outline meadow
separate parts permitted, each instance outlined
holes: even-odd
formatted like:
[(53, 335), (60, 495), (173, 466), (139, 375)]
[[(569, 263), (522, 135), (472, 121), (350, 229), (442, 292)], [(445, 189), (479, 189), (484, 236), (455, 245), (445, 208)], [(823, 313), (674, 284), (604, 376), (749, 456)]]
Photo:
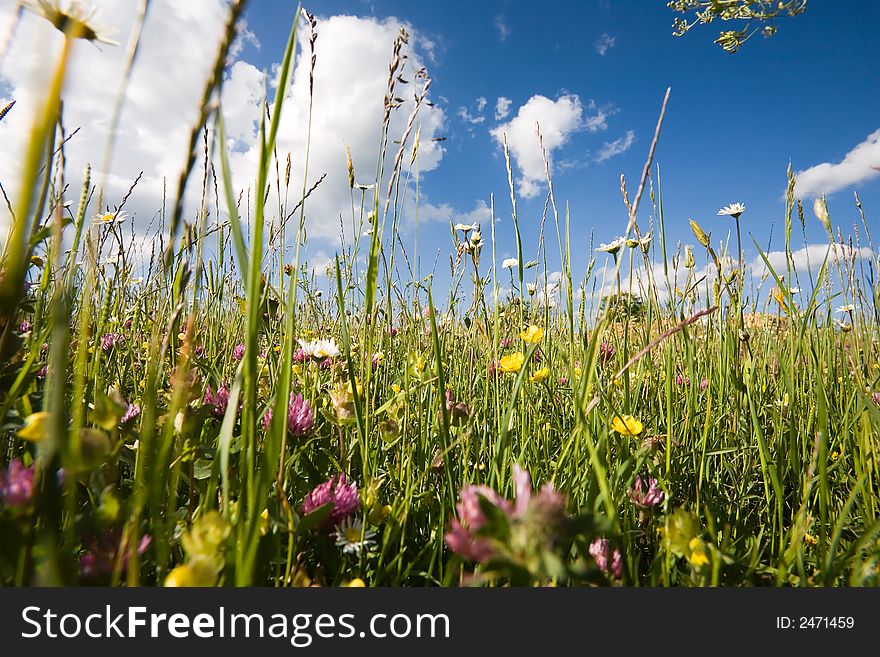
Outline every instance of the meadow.
[[(134, 242), (125, 198), (108, 199), (89, 171), (80, 190), (69, 189), (63, 164), (63, 91), (71, 50), (98, 38), (84, 16), (45, 15), (64, 32), (65, 46), (30, 133), (20, 186), (9, 191), (10, 224), (0, 268), (0, 585), (242, 586), (862, 586), (879, 584), (880, 301), (874, 279), (878, 264), (864, 212), (849, 238), (834, 228), (823, 198), (805, 205), (795, 197), (791, 170), (784, 218), (785, 264), (773, 266), (760, 245), (743, 241), (748, 199), (720, 208), (718, 216), (691, 222), (693, 244), (667, 242), (658, 152), (666, 100), (638, 182), (621, 180), (621, 236), (596, 245), (570, 238), (571, 217), (550, 187), (538, 245), (522, 243), (510, 157), (505, 152), (510, 192), (492, 200), (489, 226), (449, 223), (449, 286), (434, 287), (432, 275), (419, 276), (400, 232), (403, 181), (414, 174), (419, 147), (418, 112), (431, 83), (427, 71), (406, 70), (406, 33), (393, 44), (375, 172), (348, 171), (352, 203), (351, 234), (319, 282), (307, 258), (308, 183), (289, 179), (290, 164), (275, 146), (297, 46), (307, 63), (318, 25), (310, 13), (300, 13), (281, 62), (278, 89), (262, 120), (258, 173), (250, 191), (231, 175), (218, 90), (243, 3), (235, 1), (190, 141), (187, 166), (170, 188), (151, 243)], [(805, 273), (793, 259), (808, 221), (825, 225), (829, 245), (817, 267)], [(502, 260), (496, 254), (496, 213), (515, 234), (518, 257)], [(402, 95), (412, 99), (404, 134), (389, 134), (390, 117)], [(765, 275), (746, 276), (744, 249), (761, 254)], [(200, 190), (201, 211), (193, 215), (183, 199), (186, 188)]]

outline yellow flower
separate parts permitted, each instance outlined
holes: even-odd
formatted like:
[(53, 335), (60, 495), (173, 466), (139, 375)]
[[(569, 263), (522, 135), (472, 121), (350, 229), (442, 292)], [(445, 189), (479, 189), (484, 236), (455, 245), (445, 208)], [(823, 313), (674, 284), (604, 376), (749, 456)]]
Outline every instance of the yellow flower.
[(543, 329), (535, 325), (530, 325), (527, 329), (520, 334), (521, 339), (528, 344), (536, 344), (540, 342), (543, 336)]
[(582, 368), (579, 366), (575, 366), (574, 371), (574, 373), (575, 377), (580, 378), (582, 375)]
[(269, 528), (269, 518), (268, 507), (260, 514), (259, 527), (260, 535), (263, 536), (267, 535)]
[(617, 387), (621, 387), (623, 384), (623, 379), (619, 377), (616, 377), (612, 379), (612, 384)]
[(19, 437), (31, 442), (39, 442), (43, 440), (48, 436), (49, 430), (49, 412), (38, 412), (30, 415), (26, 418), (24, 426), (18, 432)]
[(696, 537), (689, 542), (688, 546), (690, 553), (688, 556), (688, 560), (696, 569), (709, 564), (709, 560), (706, 552), (705, 545), (701, 539)]
[(622, 416), (615, 416), (611, 423), (611, 428), (622, 435), (638, 436), (643, 430), (643, 424), (637, 419), (629, 415)]
[(344, 585), (345, 587), (362, 588), (366, 587), (365, 582), (360, 578), (355, 578)]
[(816, 545), (818, 542), (818, 538), (808, 533), (805, 533), (804, 538), (804, 540), (807, 544), (812, 545)]
[(169, 573), (164, 582), (164, 587), (209, 587), (215, 585), (217, 577), (217, 570), (208, 560), (201, 558), (191, 559), (189, 563), (178, 566)]
[(503, 372), (512, 373), (518, 373), (524, 362), (524, 356), (522, 352), (516, 352), (500, 358), (499, 367)]
[(533, 383), (542, 383), (548, 379), (550, 374), (550, 370), (547, 366), (536, 371), (529, 377), (529, 381)]

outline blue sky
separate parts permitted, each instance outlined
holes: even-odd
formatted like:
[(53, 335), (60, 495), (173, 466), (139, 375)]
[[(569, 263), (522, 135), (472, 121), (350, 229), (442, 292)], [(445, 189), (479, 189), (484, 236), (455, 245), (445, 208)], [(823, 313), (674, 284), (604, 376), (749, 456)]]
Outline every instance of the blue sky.
[[(488, 235), (485, 205), (495, 194), (499, 259), (515, 254), (506, 173), (498, 139), (504, 132), (511, 143), (526, 261), (533, 258), (546, 194), (532, 125), (539, 120), (550, 152), (557, 203), (570, 205), (573, 264), (578, 277), (594, 253), (588, 249), (623, 233), (627, 219), (618, 187), (623, 172), (634, 195), (666, 86), (673, 89), (656, 158), (660, 165), (669, 242), (694, 243), (687, 220), (696, 219), (718, 244), (734, 226), (715, 212), (728, 203), (743, 202), (748, 262), (757, 257), (747, 233), (766, 246), (773, 225), (772, 251), (781, 248), (787, 164), (802, 173), (798, 185), (807, 210), (808, 243), (818, 249), (827, 239), (812, 212), (812, 199), (826, 190), (833, 222), (848, 237), (858, 219), (851, 192), (858, 189), (874, 236), (880, 235), (880, 172), (870, 167), (880, 164), (880, 88), (878, 82), (880, 2), (811, 0), (805, 15), (778, 21), (779, 32), (769, 40), (757, 35), (733, 56), (712, 43), (722, 24), (703, 25), (681, 38), (671, 35), (674, 15), (663, 0), (568, 0), (540, 4), (503, 0), (420, 2), (396, 0), (325, 0), (309, 8), (318, 18), (315, 106), (309, 185), (324, 171), (329, 176), (307, 204), (310, 261), (319, 272), (337, 250), (340, 219), (351, 220), (344, 147), (350, 144), (360, 183), (372, 182), (384, 85), (392, 41), (401, 23), (410, 31), (410, 64), (426, 64), (433, 80), (429, 96), (436, 106), (421, 111), (419, 252), (424, 275), (438, 259), (436, 284), (448, 281), (449, 222), (479, 219)], [(140, 170), (145, 172), (128, 203), (133, 240), (149, 242), (148, 224), (161, 204), (162, 179), (175, 180), (225, 17), (225, 0), (153, 1), (142, 35), (138, 61), (131, 77), (110, 172), (103, 179), (110, 205), (120, 200)], [(262, 86), (282, 55), (296, 6), (287, 0), (252, 1), (246, 15), (247, 26), (227, 70), (222, 108), (232, 142), (235, 186), (244, 190), (253, 176)], [(88, 161), (98, 177), (110, 111), (122, 80), (123, 47), (85, 45), (77, 50), (65, 98), (65, 123), (82, 129), (67, 149), (72, 191), (79, 189), (76, 174)], [(17, 156), (43, 88), (42, 82), (61, 37), (37, 17), (26, 13), (0, 66), (0, 105), (15, 98), (17, 107), (0, 124), (0, 182), (13, 191)], [(293, 180), (303, 179), (307, 67), (297, 67), (279, 138), (279, 152), (293, 154)], [(134, 8), (128, 0), (99, 0), (97, 12), (124, 45), (134, 26)], [(15, 0), (0, 0), (0, 35), (7, 31)], [(558, 269), (555, 233), (547, 231), (548, 270)], [(407, 246), (415, 240), (410, 203), (401, 236)], [(409, 111), (406, 105), (395, 117), (390, 136), (399, 136)], [(646, 195), (638, 219), (644, 232), (653, 213)], [(796, 232), (794, 248), (804, 246)]]
[[(625, 173), (633, 194), (667, 85), (672, 92), (658, 153), (670, 239), (693, 242), (686, 220), (693, 217), (716, 237), (724, 236), (733, 223), (715, 214), (719, 207), (738, 200), (747, 206), (742, 225), (763, 244), (769, 239), (771, 223), (775, 223), (774, 246), (780, 245), (787, 163), (799, 171), (824, 163), (836, 163), (880, 127), (880, 93), (876, 71), (880, 48), (875, 29), (880, 22), (880, 3), (868, 0), (848, 2), (845, 15), (835, 10), (839, 3), (812, 1), (806, 15), (778, 21), (779, 32), (772, 38), (754, 37), (738, 54), (727, 54), (712, 42), (722, 25), (703, 26), (680, 38), (671, 35), (672, 12), (660, 1), (585, 0), (537, 4), (508, 1), (465, 2), (327, 1), (317, 8), (319, 18), (339, 14), (400, 18), (436, 44), (436, 60), (427, 62), (433, 79), (432, 95), (446, 109), (445, 150), (440, 166), (424, 175), (423, 189), (431, 199), (463, 210), (494, 191), (499, 212), (502, 252), (512, 253), (505, 169), (497, 142), (491, 135), (496, 98), (510, 98), (512, 114), (537, 93), (553, 99), (568, 93), (608, 110), (607, 128), (596, 132), (577, 130), (553, 153), (556, 200), (570, 203), (574, 238), (585, 252), (591, 229), (599, 242), (621, 233), (627, 219), (619, 194), (619, 174)], [(857, 218), (851, 191), (858, 188), (873, 228), (880, 203), (880, 181), (867, 170), (864, 181), (846, 185), (828, 197), (833, 220), (847, 235)], [(261, 41), (260, 56), (270, 57), (283, 47), (285, 32), (274, 27), (292, 12), (285, 2), (258, 2), (250, 9), (249, 25)], [(525, 236), (535, 237), (545, 197), (543, 193), (520, 203)], [(629, 130), (635, 134), (628, 151), (597, 164), (595, 157), (604, 144), (625, 137)], [(811, 210), (815, 189), (806, 196), (809, 241), (822, 242), (824, 232)], [(462, 106), (475, 115), (479, 97), (487, 99), (483, 122), (473, 125), (456, 114)], [(614, 41), (602, 56), (596, 48), (605, 34)], [(648, 222), (647, 203), (639, 221)]]

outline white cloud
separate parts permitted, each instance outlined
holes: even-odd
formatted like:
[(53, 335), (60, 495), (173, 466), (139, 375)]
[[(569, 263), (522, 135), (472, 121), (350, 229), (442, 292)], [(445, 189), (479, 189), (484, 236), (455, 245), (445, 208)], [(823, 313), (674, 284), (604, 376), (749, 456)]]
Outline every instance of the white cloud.
[(503, 120), (508, 116), (512, 102), (510, 99), (502, 96), (497, 98), (494, 115), (496, 120)]
[(853, 147), (839, 163), (825, 162), (796, 173), (796, 195), (801, 198), (812, 195), (831, 194), (844, 188), (851, 187), (880, 176), (880, 171), (872, 167), (880, 167), (880, 128), (872, 133), (862, 142)]
[[(820, 268), (829, 250), (829, 244), (811, 244), (791, 252), (792, 268), (797, 272), (815, 271)], [(830, 255), (832, 259), (836, 256), (843, 259), (869, 259), (873, 257), (872, 250), (866, 247), (856, 248), (835, 243)], [(771, 251), (766, 254), (768, 262), (777, 274), (781, 276), (787, 271), (786, 255), (785, 251)], [(753, 276), (762, 277), (770, 275), (762, 258), (759, 256), (752, 261), (751, 266)]]
[(537, 129), (539, 125), (548, 160), (552, 165), (553, 151), (563, 146), (576, 131), (589, 128), (590, 118), (585, 122), (583, 118), (584, 108), (578, 95), (568, 94), (552, 100), (542, 95), (534, 95), (519, 109), (515, 117), (491, 130), (491, 134), (501, 145), (506, 135), (510, 151), (521, 174), (518, 180), (519, 191), (524, 198), (534, 197), (541, 192), (545, 175), (545, 168), (541, 150), (537, 135)]
[(504, 15), (497, 15), (494, 20), (494, 24), (499, 38), (502, 42), (507, 40), (510, 36), (512, 31)]
[(634, 131), (628, 130), (625, 135), (610, 142), (605, 142), (596, 155), (595, 160), (598, 164), (625, 152), (631, 147), (635, 139)]
[[(409, 83), (397, 86), (396, 95), (404, 99), (402, 106), (392, 112), (385, 177), (379, 190), (384, 194), (392, 161), (413, 105), (414, 73), (433, 52), (432, 43), (398, 20), (335, 16), (319, 21), (308, 186), (326, 172), (328, 176), (306, 202), (308, 236), (338, 244), (340, 216), (351, 222), (351, 205), (346, 166), (345, 145), (350, 145), (358, 183), (373, 183), (392, 43), (403, 26), (411, 33), (404, 77)], [(167, 178), (167, 195), (173, 199), (191, 127), (197, 117), (198, 105), (223, 30), (227, 4), (225, 0), (154, 0), (147, 18), (121, 121), (104, 202), (117, 204), (141, 169), (145, 174), (126, 207), (140, 232), (162, 206), (163, 178)], [(95, 182), (124, 62), (126, 41), (134, 21), (135, 5), (128, 0), (104, 0), (100, 17), (115, 26), (119, 47), (78, 44), (65, 95), (65, 124), (68, 130), (83, 127), (65, 150), (72, 197), (79, 198), (79, 172), (91, 161)], [(17, 165), (30, 124), (46, 85), (45, 80), (61, 46), (62, 35), (29, 12), (23, 19), (0, 71), (0, 102), (15, 98), (18, 104), (0, 124), (0, 180), (10, 194), (16, 193)], [(252, 187), (256, 174), (258, 132), (264, 83), (271, 100), (278, 64), (272, 66), (270, 79), (264, 82), (264, 72), (242, 59), (230, 61), (225, 76), (222, 108), (231, 145), (230, 157), (236, 190)], [(299, 53), (279, 132), (277, 150), (283, 179), (285, 158), (291, 153), (289, 207), (297, 201), (302, 184), (308, 131), (308, 58)], [(422, 172), (436, 168), (444, 155), (441, 144), (433, 140), (445, 124), (444, 110), (436, 106), (422, 106), (415, 128), (421, 128), (417, 165)], [(0, 0), (0, 34), (6, 34), (15, 0)], [(199, 199), (200, 163), (190, 183), (191, 197), (186, 207), (188, 218)], [(402, 194), (404, 216), (415, 211), (413, 188)], [(259, 45), (255, 37), (244, 31), (238, 38), (237, 52), (242, 54), (244, 44)], [(278, 20), (293, 20), (293, 9)], [(403, 160), (408, 164), (412, 135)], [(0, 207), (1, 221), (8, 222), (7, 213)], [(420, 209), (431, 205), (422, 195)]]
[(485, 119), (483, 112), (487, 104), (487, 99), (481, 96), (476, 99), (475, 104), (475, 110), (472, 114), (469, 108), (463, 106), (459, 108), (457, 114), (464, 121), (474, 125), (483, 123)]
[[(143, 31), (138, 59), (130, 77), (128, 98), (120, 122), (112, 166), (114, 175), (107, 177), (105, 203), (118, 203), (141, 169), (145, 175), (134, 192), (127, 208), (130, 214), (149, 217), (161, 207), (163, 176), (168, 177), (168, 195), (176, 194), (176, 180), (185, 159), (188, 136), (197, 114), (200, 97), (224, 27), (226, 12), (223, 0), (194, 0), (186, 3), (169, 0), (155, 0), (151, 5)], [(73, 202), (78, 198), (82, 172), (89, 161), (93, 168), (93, 181), (98, 182), (112, 110), (121, 81), (127, 38), (134, 22), (136, 4), (126, 0), (103, 0), (96, 18), (113, 30), (121, 46), (97, 46), (84, 42), (76, 42), (65, 89), (64, 121), (68, 134), (78, 127), (80, 131), (68, 144), (65, 152)], [(43, 102), (48, 75), (60, 52), (63, 36), (44, 19), (26, 10), (0, 68), (0, 106), (15, 98), (16, 105), (0, 124), (0, 179), (10, 195), (17, 198), (20, 161), (33, 117)], [(0, 35), (8, 35), (15, 0), (0, 0)], [(9, 222), (7, 212), (0, 210), (1, 222)]]
[(604, 57), (608, 51), (616, 45), (616, 37), (611, 35), (606, 32), (601, 35), (594, 44), (595, 49), (599, 55)]

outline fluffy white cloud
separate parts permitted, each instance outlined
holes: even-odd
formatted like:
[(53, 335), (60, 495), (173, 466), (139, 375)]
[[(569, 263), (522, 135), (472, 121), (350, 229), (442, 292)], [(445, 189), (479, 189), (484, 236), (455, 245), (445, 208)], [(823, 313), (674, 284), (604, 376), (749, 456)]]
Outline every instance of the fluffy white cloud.
[(835, 163), (825, 162), (796, 173), (796, 196), (801, 197), (833, 193), (844, 188), (851, 187), (880, 176), (880, 170), (872, 167), (880, 167), (880, 128), (872, 133), (862, 142), (853, 147), (840, 162)]
[(616, 37), (611, 35), (606, 32), (601, 35), (594, 44), (595, 49), (599, 55), (604, 57), (607, 52), (616, 45)]
[[(792, 265), (793, 269), (798, 272), (815, 271), (821, 267), (829, 250), (829, 244), (811, 244), (791, 252)], [(873, 257), (872, 250), (866, 247), (856, 248), (835, 243), (830, 258), (838, 257), (847, 260), (868, 259)], [(785, 251), (771, 251), (766, 254), (768, 262), (778, 275), (783, 275), (787, 270), (786, 255)], [(762, 258), (758, 257), (751, 262), (751, 268), (753, 275), (762, 278), (770, 274)]]
[[(309, 187), (326, 172), (327, 176), (306, 202), (308, 235), (332, 242), (338, 240), (341, 216), (348, 232), (352, 214), (345, 147), (350, 147), (357, 183), (374, 183), (389, 64), (393, 43), (401, 27), (407, 27), (411, 46), (402, 76), (408, 83), (398, 83), (396, 95), (404, 100), (401, 107), (392, 111), (385, 176), (379, 191), (384, 195), (393, 158), (398, 148), (394, 141), (401, 137), (414, 104), (413, 94), (417, 87), (413, 73), (423, 65), (418, 49), (421, 41), (417, 33), (394, 18), (383, 20), (350, 16), (333, 16), (318, 20), (314, 90), (314, 104), (310, 134), (308, 127), (308, 56), (298, 58), (278, 137), (277, 150), (282, 161), (291, 153), (291, 198), (298, 198), (303, 179), (306, 149), (309, 148), (308, 183)], [(238, 137), (243, 143), (231, 156), (237, 188), (248, 186), (255, 176), (258, 150), (257, 123), (260, 99), (260, 72), (251, 64), (239, 61), (229, 72), (227, 92), (230, 104), (239, 112), (237, 125)], [(422, 105), (416, 124), (420, 131), (417, 165), (422, 172), (434, 169), (442, 159), (443, 149), (435, 139), (444, 124), (445, 116), (441, 107)], [(414, 191), (409, 190), (403, 205), (404, 216), (414, 212)], [(411, 143), (406, 148), (405, 164), (409, 162)], [(231, 89), (242, 90), (242, 95), (233, 98)], [(369, 205), (372, 192), (367, 192)]]
[[(414, 104), (415, 72), (434, 51), (433, 43), (397, 20), (333, 16), (318, 22), (308, 183), (310, 187), (324, 172), (328, 175), (306, 202), (308, 237), (322, 239), (332, 248), (338, 244), (341, 216), (348, 227), (352, 212), (344, 146), (350, 146), (358, 183), (374, 183), (392, 44), (402, 26), (410, 32), (407, 62), (395, 94), (404, 100), (392, 114), (384, 179), (379, 189), (384, 196), (394, 154)], [(226, 0), (153, 0), (143, 31), (139, 53), (131, 78), (106, 187), (105, 203), (117, 204), (139, 172), (145, 173), (126, 207), (141, 234), (162, 206), (163, 184), (167, 178), (167, 196), (172, 199), (185, 157), (185, 149), (226, 18)], [(65, 93), (65, 128), (82, 128), (66, 148), (68, 175), (74, 200), (79, 195), (80, 173), (91, 162), (96, 183), (114, 102), (121, 81), (126, 43), (135, 18), (135, 5), (128, 0), (103, 0), (99, 17), (115, 29), (119, 47), (78, 44)], [(0, 70), (0, 107), (13, 97), (18, 104), (0, 124), (0, 180), (10, 194), (14, 194), (24, 140), (45, 89), (45, 81), (61, 45), (62, 35), (38, 17), (26, 12)], [(225, 74), (222, 108), (228, 135), (236, 190), (252, 188), (256, 173), (258, 131), (264, 87), (271, 100), (277, 80), (277, 63), (266, 81), (264, 71), (246, 61), (231, 59)], [(308, 132), (308, 58), (299, 53), (279, 132), (277, 148), (282, 176), (288, 152), (291, 156), (289, 208), (298, 200), (303, 182)], [(438, 167), (444, 152), (437, 137), (445, 122), (444, 111), (436, 105), (422, 106), (403, 161), (408, 164), (413, 136), (420, 130), (417, 166), (423, 172)], [(402, 226), (412, 225), (416, 203), (414, 187), (401, 188)], [(418, 199), (420, 221), (456, 213), (450, 206), (433, 205), (423, 196)], [(7, 35), (16, 0), (0, 0), (0, 35)], [(191, 218), (199, 198), (201, 160), (191, 182), (186, 210)], [(241, 56), (247, 43), (258, 47), (257, 38), (243, 27), (233, 53)], [(0, 222), (8, 224), (8, 214), (0, 207)], [(483, 98), (476, 106), (482, 112), (488, 102)], [(293, 8), (282, 20), (293, 20)]]
[(600, 163), (625, 152), (631, 147), (635, 139), (634, 131), (628, 130), (625, 135), (610, 142), (605, 142), (598, 152), (595, 157), (595, 162)]
[(503, 120), (508, 116), (512, 102), (510, 99), (502, 96), (497, 98), (495, 109), (495, 120)]
[[(167, 176), (169, 197), (175, 194), (176, 179), (183, 164), (189, 132), (197, 116), (199, 100), (223, 31), (226, 13), (223, 0), (194, 0), (187, 2), (153, 0), (144, 28), (138, 58), (129, 82), (127, 103), (122, 113), (112, 165), (113, 175), (106, 178), (105, 203), (117, 203), (141, 170), (145, 172), (129, 203), (128, 212), (149, 218), (161, 208), (163, 177)], [(113, 107), (122, 79), (126, 43), (135, 18), (136, 3), (126, 0), (104, 0), (95, 19), (110, 28), (122, 46), (76, 43), (65, 90), (64, 121), (68, 132), (81, 128), (66, 146), (67, 169), (71, 183), (70, 198), (78, 198), (82, 172), (88, 162), (93, 166), (93, 181), (98, 182)], [(23, 149), (34, 117), (44, 98), (47, 78), (60, 52), (63, 36), (44, 19), (26, 10), (17, 28), (0, 70), (0, 107), (14, 98), (16, 105), (0, 124), (0, 179), (10, 195), (17, 196)], [(16, 0), (0, 0), (0, 32), (5, 40), (10, 28)], [(0, 209), (0, 221), (8, 225), (9, 215)], [(5, 241), (6, 229), (0, 228)]]
[[(554, 101), (542, 95), (534, 95), (518, 110), (516, 116), (491, 130), (491, 134), (501, 145), (506, 135), (510, 151), (521, 174), (518, 180), (519, 191), (524, 198), (534, 197), (542, 191), (545, 174), (545, 166), (537, 134), (539, 125), (548, 160), (552, 164), (553, 152), (564, 145), (572, 134), (580, 130), (596, 131), (605, 128), (604, 115), (601, 111), (585, 120), (583, 104), (577, 95), (565, 94)], [(595, 119), (600, 115), (604, 116), (599, 122)]]

